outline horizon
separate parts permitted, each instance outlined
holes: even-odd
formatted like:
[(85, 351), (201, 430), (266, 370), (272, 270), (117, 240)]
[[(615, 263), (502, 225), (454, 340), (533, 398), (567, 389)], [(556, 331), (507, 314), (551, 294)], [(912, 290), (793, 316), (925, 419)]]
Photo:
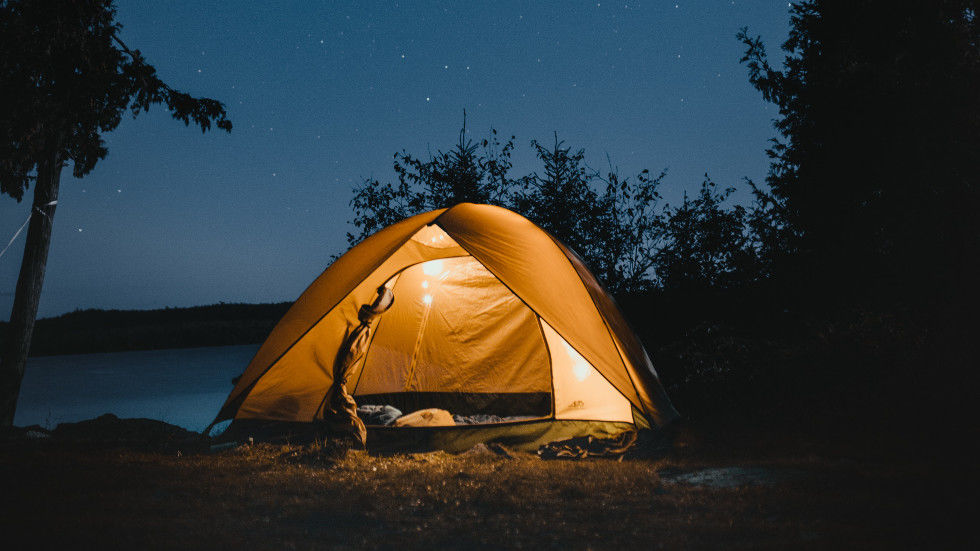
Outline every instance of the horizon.
[[(549, 141), (554, 131), (574, 149), (583, 148), (593, 169), (606, 167), (606, 154), (623, 175), (669, 170), (662, 189), (665, 202), (676, 203), (684, 192), (697, 189), (706, 173), (721, 186), (738, 185), (744, 177), (762, 183), (770, 164), (766, 152), (776, 111), (750, 86), (735, 33), (742, 25), (763, 36), (774, 53), (789, 31), (787, 4), (681, 2), (658, 4), (588, 2), (565, 7), (558, 13), (544, 5), (457, 6), (438, 2), (387, 9), (382, 3), (320, 7), (256, 4), (230, 11), (203, 4), (149, 5), (118, 1), (123, 40), (142, 51), (164, 80), (179, 90), (224, 101), (235, 127), (230, 135), (185, 128), (159, 108), (123, 123), (105, 138), (110, 153), (87, 178), (79, 180), (64, 172), (38, 317), (48, 318), (79, 310), (147, 310), (233, 303), (291, 302), (329, 265), (331, 256), (345, 252), (352, 186), (371, 176), (392, 181), (391, 155), (403, 149), (418, 156), (453, 146), (466, 109), (468, 137), (479, 141), (494, 127), (505, 137), (516, 135), (513, 175), (538, 171), (529, 141)], [(8, 319), (25, 239), (21, 234), (0, 261), (0, 308)], [(0, 200), (0, 240), (8, 240), (28, 216), (31, 189), (22, 201)]]

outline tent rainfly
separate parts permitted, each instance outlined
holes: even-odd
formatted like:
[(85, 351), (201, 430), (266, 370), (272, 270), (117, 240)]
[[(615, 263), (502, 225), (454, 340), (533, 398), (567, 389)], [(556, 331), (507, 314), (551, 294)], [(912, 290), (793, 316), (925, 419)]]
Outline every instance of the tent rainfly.
[(317, 423), (333, 416), (349, 393), (359, 405), (390, 405), (405, 413), (436, 407), (484, 423), (418, 427), (367, 426), (368, 440), (408, 438), (416, 448), (462, 450), (480, 442), (497, 442), (521, 449), (533, 449), (544, 443), (582, 435), (610, 437), (632, 429), (662, 426), (678, 417), (644, 349), (608, 293), (568, 247), (520, 215), (500, 207), (465, 203), (409, 217), (370, 236), (331, 264), (294, 303), (253, 358), (218, 413), (216, 422), (233, 419), (232, 426), (260, 422)]

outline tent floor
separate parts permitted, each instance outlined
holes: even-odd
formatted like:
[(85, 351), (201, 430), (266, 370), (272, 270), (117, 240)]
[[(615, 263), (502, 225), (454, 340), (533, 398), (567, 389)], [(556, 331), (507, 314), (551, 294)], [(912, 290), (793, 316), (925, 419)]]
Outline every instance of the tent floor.
[[(539, 419), (534, 420), (482, 425), (464, 425), (437, 427), (390, 427), (368, 426), (367, 450), (376, 453), (420, 452), (441, 450), (453, 453), (465, 451), (480, 443), (498, 443), (516, 451), (535, 451), (542, 445), (579, 436), (591, 435), (600, 438), (609, 438), (637, 428), (632, 423), (603, 421)], [(322, 429), (318, 424), (247, 419), (235, 419), (223, 433), (215, 437), (214, 444), (247, 442), (250, 438), (258, 442), (306, 444), (323, 435)]]

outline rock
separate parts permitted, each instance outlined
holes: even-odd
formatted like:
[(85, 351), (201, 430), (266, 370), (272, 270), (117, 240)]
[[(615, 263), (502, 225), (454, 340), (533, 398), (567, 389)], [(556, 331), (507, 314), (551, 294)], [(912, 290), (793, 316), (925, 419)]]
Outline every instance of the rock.
[(31, 425), (24, 428), (25, 434), (25, 438), (28, 440), (41, 440), (45, 439), (50, 438), (52, 432), (39, 425)]
[(502, 444), (492, 442), (488, 444), (483, 443), (479, 443), (460, 455), (465, 456), (501, 456), (512, 460), (515, 456), (506, 448)]
[(462, 453), (461, 455), (466, 456), (478, 456), (491, 455), (493, 454), (485, 443), (478, 443), (468, 450)]
[(51, 432), (44, 428), (38, 425), (31, 425), (26, 427), (18, 427), (14, 426), (8, 427), (0, 427), (0, 442), (13, 442), (34, 441), (47, 439), (51, 436)]
[(680, 483), (717, 488), (731, 488), (743, 486), (770, 485), (781, 483), (804, 476), (801, 471), (789, 469), (774, 469), (758, 467), (722, 467), (720, 468), (711, 468), (690, 472), (682, 472), (665, 470), (658, 473), (663, 481), (667, 483)]
[(61, 423), (50, 433), (54, 441), (79, 443), (100, 444), (155, 449), (169, 449), (179, 447), (190, 449), (201, 447), (206, 448), (207, 441), (200, 434), (161, 421), (141, 418), (133, 419), (121, 419), (112, 414), (106, 414), (97, 418), (73, 423)]

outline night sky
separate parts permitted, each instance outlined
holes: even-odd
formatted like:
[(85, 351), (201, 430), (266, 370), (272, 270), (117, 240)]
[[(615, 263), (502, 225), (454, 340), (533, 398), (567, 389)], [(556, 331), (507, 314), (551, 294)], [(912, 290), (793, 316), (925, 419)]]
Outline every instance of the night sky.
[[(667, 201), (677, 202), (684, 190), (696, 190), (706, 172), (721, 185), (736, 185), (745, 177), (763, 181), (768, 163), (765, 151), (776, 112), (748, 84), (735, 34), (743, 25), (764, 38), (774, 55), (789, 30), (786, 1), (602, 2), (329, 2), (312, 9), (309, 2), (118, 2), (123, 41), (142, 51), (164, 80), (179, 90), (224, 101), (235, 127), (231, 134), (186, 128), (161, 109), (125, 121), (107, 139), (110, 153), (86, 179), (78, 180), (64, 172), (39, 315), (49, 316), (83, 308), (150, 308), (230, 302), (291, 301), (328, 265), (331, 255), (345, 251), (352, 185), (370, 176), (393, 180), (392, 154), (402, 149), (420, 155), (453, 146), (466, 108), (469, 134), (474, 140), (488, 135), (490, 127), (517, 138), (513, 176), (540, 169), (531, 152), (530, 139), (550, 143), (554, 131), (575, 148), (585, 148), (590, 166), (605, 169), (607, 153), (623, 174), (669, 169), (663, 192)], [(24, 243), (23, 234), (0, 260), (0, 317), (8, 318)], [(0, 249), (27, 217), (29, 195), (20, 203), (0, 196)]]

